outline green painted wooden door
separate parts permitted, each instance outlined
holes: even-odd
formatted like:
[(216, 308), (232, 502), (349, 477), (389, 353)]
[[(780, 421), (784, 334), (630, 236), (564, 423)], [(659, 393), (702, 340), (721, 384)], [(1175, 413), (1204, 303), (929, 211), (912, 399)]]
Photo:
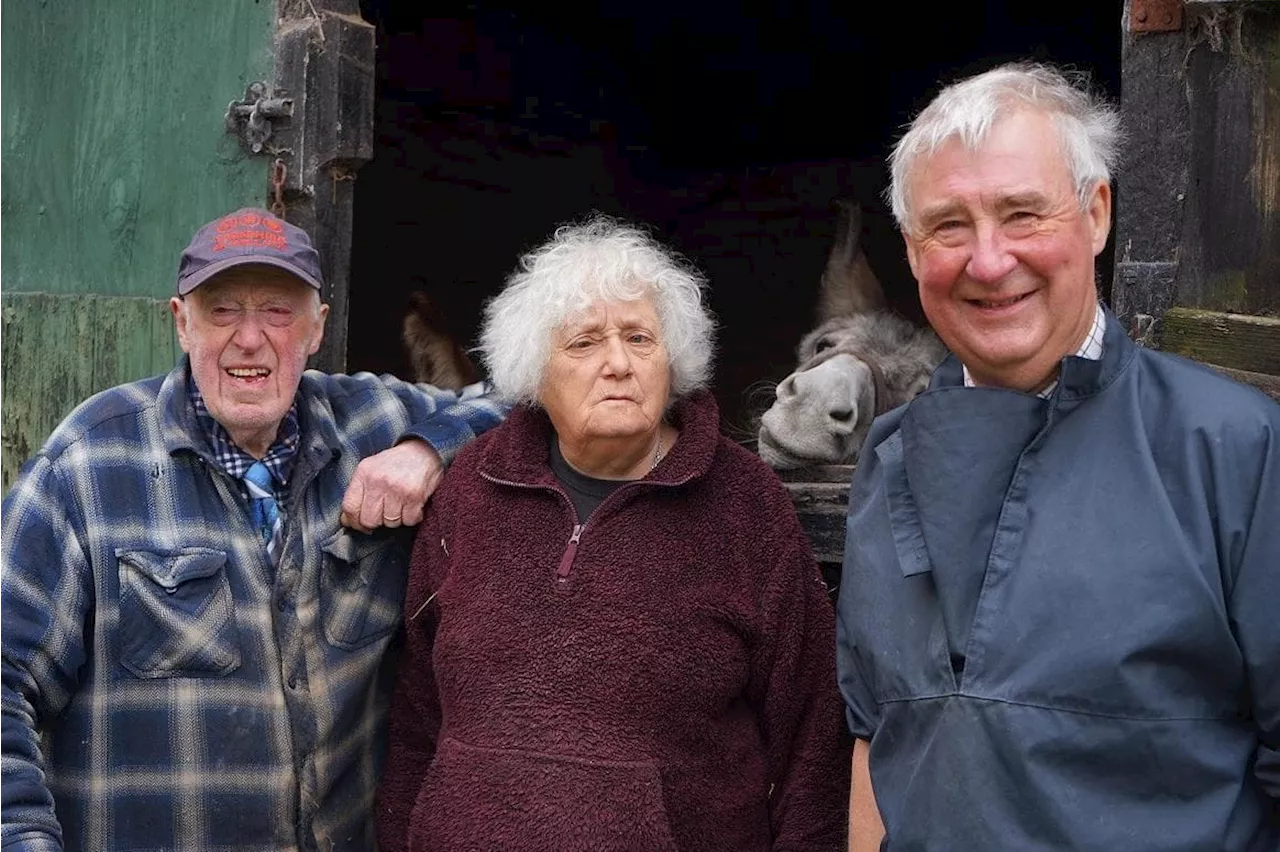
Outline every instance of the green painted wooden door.
[(223, 0), (195, 3), (166, 0), (3, 0), (2, 52), (3, 157), (0, 249), (3, 324), (0, 476), (7, 490), (23, 461), (35, 453), (53, 427), (80, 401), (105, 387), (169, 370), (178, 352), (166, 301), (173, 291), (178, 256), (195, 227), (225, 211), (266, 201), (268, 159), (248, 156), (222, 123), (228, 102), (242, 97), (249, 82), (272, 79), (275, 0)]

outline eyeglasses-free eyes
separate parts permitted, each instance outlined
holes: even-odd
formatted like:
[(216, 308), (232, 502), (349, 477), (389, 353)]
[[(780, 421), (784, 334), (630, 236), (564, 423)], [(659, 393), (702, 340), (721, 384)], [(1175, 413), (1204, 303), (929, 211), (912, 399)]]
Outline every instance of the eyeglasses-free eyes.
[(300, 312), (292, 306), (282, 303), (270, 303), (259, 306), (252, 306), (231, 302), (222, 302), (205, 307), (202, 312), (213, 325), (220, 327), (230, 327), (238, 325), (250, 314), (257, 314), (262, 322), (269, 326), (279, 328), (289, 327), (295, 323)]

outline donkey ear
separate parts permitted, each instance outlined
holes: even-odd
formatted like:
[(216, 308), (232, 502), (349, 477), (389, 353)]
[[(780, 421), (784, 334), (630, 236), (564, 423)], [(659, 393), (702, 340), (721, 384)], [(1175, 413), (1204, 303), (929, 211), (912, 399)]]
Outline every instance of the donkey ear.
[(845, 199), (837, 199), (836, 234), (821, 281), (817, 314), (818, 323), (837, 317), (849, 316), (883, 309), (885, 302), (883, 288), (871, 269), (861, 246), (862, 224), (862, 212), (859, 204)]

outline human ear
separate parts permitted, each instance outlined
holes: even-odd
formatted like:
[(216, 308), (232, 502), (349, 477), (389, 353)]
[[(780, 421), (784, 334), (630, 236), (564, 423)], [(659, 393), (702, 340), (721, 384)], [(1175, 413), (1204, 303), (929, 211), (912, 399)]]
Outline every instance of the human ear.
[(1086, 211), (1090, 220), (1093, 236), (1092, 241), (1093, 253), (1095, 257), (1105, 248), (1111, 225), (1111, 217), (1112, 199), (1110, 185), (1104, 181), (1099, 181), (1095, 187)]
[(188, 337), (189, 333), (188, 329), (189, 321), (184, 300), (178, 297), (172, 297), (168, 303), (175, 320), (175, 326), (177, 337), (181, 350), (185, 353), (189, 353), (190, 349)]
[(313, 331), (312, 338), (308, 345), (308, 355), (314, 355), (319, 349), (323, 339), (325, 323), (329, 310), (329, 304), (321, 304), (319, 308)]

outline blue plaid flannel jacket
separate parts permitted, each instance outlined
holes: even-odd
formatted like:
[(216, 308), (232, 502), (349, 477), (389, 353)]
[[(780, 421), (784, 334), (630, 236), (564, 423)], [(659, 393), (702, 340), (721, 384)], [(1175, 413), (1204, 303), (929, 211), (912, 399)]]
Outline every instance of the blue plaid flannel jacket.
[(374, 848), (373, 802), (381, 759), (390, 643), (399, 621), (411, 531), (353, 532), (339, 525), (340, 500), (358, 462), (409, 435), (427, 439), (447, 462), (466, 441), (501, 421), (505, 409), (476, 384), (456, 394), (383, 376), (304, 373), (297, 396), (302, 435), (289, 493), (281, 562), (274, 572), (248, 519), (240, 487), (215, 464), (188, 397), (186, 359), (170, 374), (108, 390), (77, 407), (27, 466), (3, 503), (3, 843), (6, 849), (134, 849), (269, 850)]

